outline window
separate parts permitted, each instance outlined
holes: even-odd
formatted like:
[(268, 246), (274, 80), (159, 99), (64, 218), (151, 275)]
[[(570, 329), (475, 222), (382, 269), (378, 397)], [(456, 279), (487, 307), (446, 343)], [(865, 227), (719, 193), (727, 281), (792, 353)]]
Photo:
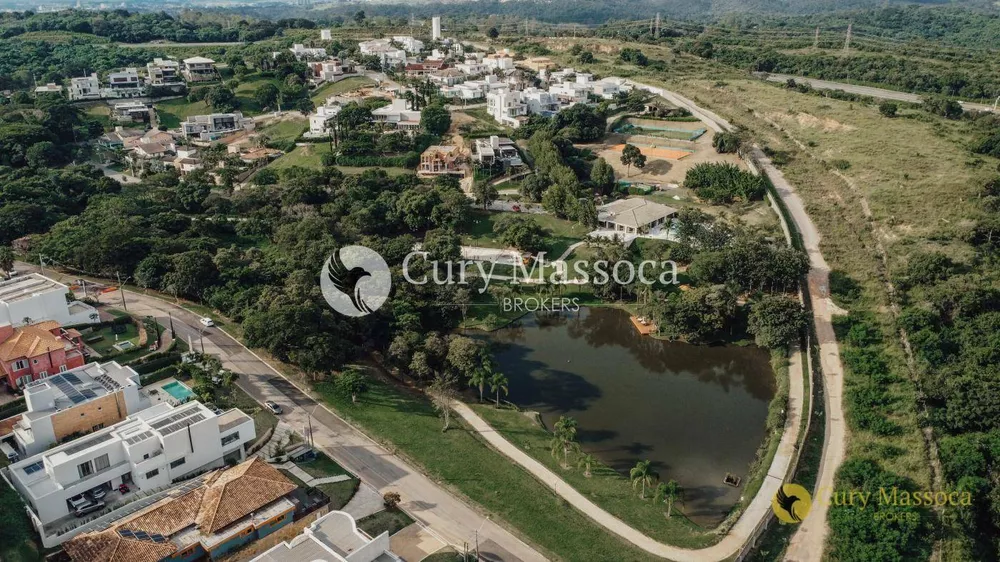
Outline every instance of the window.
[(23, 360), (19, 360), (15, 362), (14, 361), (13, 367), (14, 371), (21, 370), (28, 368), (28, 364), (27, 361)]
[(221, 446), (225, 446), (235, 441), (239, 440), (239, 433), (238, 431), (226, 436), (221, 439)]
[(172, 469), (182, 465), (185, 464), (186, 460), (184, 457), (182, 457), (170, 463), (170, 468)]
[(64, 372), (68, 370), (66, 365), (64, 364), (59, 367), (59, 371), (60, 373)]
[(104, 424), (102, 423), (98, 423), (100, 424), (97, 424), (92, 427), (92, 431), (96, 431), (104, 428)]
[(146, 473), (145, 476), (146, 479), (150, 479), (158, 475), (159, 473), (159, 469), (155, 469), (151, 471)]
[(39, 374), (39, 379), (43, 379), (47, 377), (48, 377), (48, 375), (47, 371), (41, 371)]
[(80, 478), (84, 478), (94, 473), (93, 468), (91, 461), (87, 461), (78, 465), (78, 470)]

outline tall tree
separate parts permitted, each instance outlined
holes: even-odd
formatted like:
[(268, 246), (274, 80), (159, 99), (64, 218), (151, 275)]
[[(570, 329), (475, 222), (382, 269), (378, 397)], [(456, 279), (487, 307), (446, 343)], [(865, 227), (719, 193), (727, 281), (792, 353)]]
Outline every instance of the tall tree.
[(444, 421), (442, 432), (446, 432), (450, 426), (450, 418), (452, 406), (452, 402), (457, 397), (453, 387), (453, 379), (443, 376), (437, 376), (428, 389), (428, 393), (431, 398), (433, 407), (440, 413)]
[(13, 271), (15, 258), (13, 251), (9, 246), (0, 246), (0, 274), (9, 279), (10, 277), (10, 272)]
[(682, 489), (676, 481), (672, 479), (665, 483), (659, 483), (654, 494), (654, 503), (667, 503), (667, 511), (666, 516), (669, 518), (672, 514), (672, 508), (674, 501), (680, 497), (682, 493)]
[(640, 498), (644, 499), (646, 487), (652, 485), (656, 478), (656, 474), (651, 467), (651, 461), (647, 460), (637, 462), (636, 466), (630, 470), (630, 479), (633, 484), (633, 488), (641, 487), (641, 491)]
[(637, 146), (627, 144), (623, 147), (620, 159), (621, 163), (627, 166), (627, 177), (630, 176), (631, 167), (634, 166), (640, 169), (644, 168), (646, 163), (646, 157)]
[(575, 452), (579, 450), (579, 445), (577, 441), (578, 423), (573, 417), (560, 416), (553, 428), (553, 437), (551, 443), (551, 451), (554, 457), (562, 453), (562, 467), (565, 469), (569, 468), (568, 457), (571, 452)]
[(499, 372), (493, 372), (489, 381), (491, 392), (495, 394), (496, 398), (496, 407), (499, 408), (500, 404), (500, 396), (501, 392), (505, 395), (509, 395), (509, 379), (503, 374)]

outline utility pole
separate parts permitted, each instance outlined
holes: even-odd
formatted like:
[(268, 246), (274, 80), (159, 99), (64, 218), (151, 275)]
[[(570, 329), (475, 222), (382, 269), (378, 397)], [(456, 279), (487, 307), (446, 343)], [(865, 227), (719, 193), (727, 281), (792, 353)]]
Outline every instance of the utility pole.
[(846, 36), (844, 50), (845, 55), (849, 52), (850, 44), (852, 36), (852, 24), (849, 24)]
[[(119, 272), (115, 272), (117, 277), (119, 286), (119, 290), (121, 297), (123, 309), (127, 312), (127, 306), (125, 297), (125, 293), (123, 287), (123, 283)], [(126, 282), (127, 282), (129, 278), (126, 278)]]
[(172, 321), (172, 314), (168, 311), (169, 326), (171, 338), (175, 338), (175, 334), (174, 327)]
[(815, 30), (814, 42), (813, 47), (814, 49), (818, 49), (819, 44), (819, 40), (820, 28), (817, 26)]

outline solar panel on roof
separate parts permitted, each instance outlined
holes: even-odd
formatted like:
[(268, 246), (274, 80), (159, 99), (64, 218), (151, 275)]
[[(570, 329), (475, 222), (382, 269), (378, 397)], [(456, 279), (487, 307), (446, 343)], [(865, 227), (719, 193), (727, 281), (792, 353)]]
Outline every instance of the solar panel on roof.
[(25, 474), (32, 474), (39, 471), (43, 469), (43, 461), (39, 461), (22, 468)]
[(87, 389), (85, 389), (80, 391), (80, 392), (85, 398), (90, 399), (96, 398), (96, 394), (93, 390)]
[(125, 538), (134, 538), (134, 535), (132, 531), (127, 529), (119, 529), (118, 531), (119, 535)]
[(65, 379), (74, 384), (81, 384), (81, 380), (77, 376), (76, 374), (67, 372), (66, 373), (62, 373), (61, 377)]
[(185, 419), (162, 429), (160, 431), (164, 436), (180, 430), (188, 426), (201, 421), (205, 419), (202, 414), (198, 413), (198, 414), (190, 417), (190, 419)]
[(156, 543), (162, 543), (167, 542), (167, 538), (160, 534), (157, 534), (153, 533), (155, 534), (150, 534), (149, 537)]
[(135, 538), (139, 539), (140, 540), (147, 540), (150, 538), (149, 537), (145, 532), (141, 531), (135, 531), (134, 534)]

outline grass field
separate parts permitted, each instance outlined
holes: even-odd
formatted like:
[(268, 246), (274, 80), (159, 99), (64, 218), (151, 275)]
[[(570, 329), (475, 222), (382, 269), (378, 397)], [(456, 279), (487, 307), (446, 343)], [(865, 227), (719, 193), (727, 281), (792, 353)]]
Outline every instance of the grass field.
[(542, 485), (488, 447), (473, 434), (453, 419), (451, 431), (441, 433), (442, 422), (427, 400), (374, 380), (371, 388), (355, 405), (334, 392), (329, 384), (320, 384), (317, 389), (331, 406), (378, 440), (392, 443), (397, 452), (423, 468), (434, 480), (463, 494), (517, 529), (545, 552), (555, 553), (565, 560), (652, 560), (650, 556), (600, 529), (585, 516), (565, 504)]
[(359, 528), (372, 537), (376, 537), (382, 533), (387, 531), (390, 536), (401, 530), (414, 522), (407, 514), (400, 510), (384, 510), (356, 521)]
[(346, 470), (323, 453), (318, 453), (316, 459), (309, 461), (297, 463), (303, 470), (315, 478), (321, 478), (349, 474)]
[(570, 469), (564, 469), (561, 465), (562, 459), (554, 457), (550, 452), (551, 433), (538, 425), (523, 413), (511, 410), (498, 410), (490, 405), (472, 405), (476, 412), (509, 441), (533, 457), (562, 478), (569, 484), (604, 509), (650, 537), (674, 545), (688, 547), (704, 546), (713, 542), (712, 536), (683, 516), (683, 506), (678, 502), (674, 507), (672, 517), (665, 518), (666, 506), (655, 504), (649, 491), (645, 500), (640, 499), (628, 478), (608, 467), (598, 463), (591, 467), (592, 477), (584, 476), (584, 468), (576, 466), (577, 455), (570, 454)]
[(362, 88), (375, 86), (375, 82), (368, 78), (363, 76), (346, 78), (335, 83), (327, 83), (314, 90), (310, 96), (313, 102), (318, 106), (323, 104), (328, 97), (338, 95), (357, 90)]
[[(527, 213), (521, 215), (535, 222), (547, 232), (545, 242), (547, 254), (546, 259), (550, 261), (555, 260), (571, 245), (584, 239), (590, 230), (581, 224), (557, 218), (550, 215), (542, 215)], [(472, 214), (472, 222), (462, 236), (462, 245), (498, 248), (503, 247), (497, 240), (493, 232), (495, 220), (502, 214), (489, 212), (477, 211)]]
[[(277, 171), (297, 166), (313, 169), (319, 169), (323, 168), (322, 156), (330, 152), (329, 145), (324, 143), (315, 143), (297, 147), (293, 150), (274, 161), (268, 167)], [(391, 176), (412, 173), (414, 171), (403, 168), (388, 167), (383, 169)], [(347, 174), (354, 174), (361, 173), (370, 168), (363, 168), (343, 166), (337, 166), (341, 171)]]
[(155, 106), (159, 123), (169, 129), (175, 129), (180, 127), (180, 123), (188, 117), (194, 115), (209, 114), (213, 112), (205, 101), (190, 102), (185, 98), (177, 98), (156, 103)]
[(265, 135), (272, 141), (293, 141), (299, 138), (308, 127), (308, 121), (304, 118), (300, 119), (294, 118), (292, 119), (284, 119), (268, 125), (260, 129), (259, 132)]

